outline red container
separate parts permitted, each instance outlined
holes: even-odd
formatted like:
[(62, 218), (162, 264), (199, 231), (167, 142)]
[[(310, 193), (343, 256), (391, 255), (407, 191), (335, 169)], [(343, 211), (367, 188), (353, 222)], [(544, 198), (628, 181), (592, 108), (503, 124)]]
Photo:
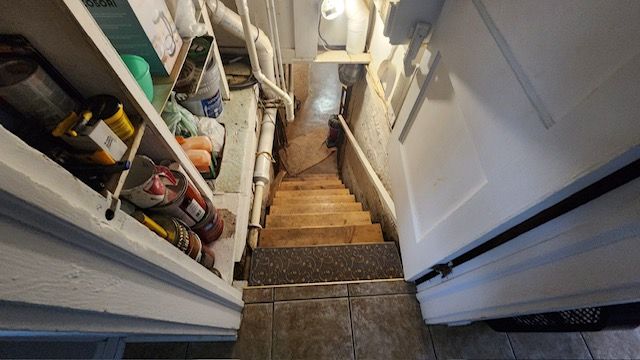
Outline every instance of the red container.
[(161, 206), (155, 206), (149, 210), (166, 214), (176, 218), (184, 222), (189, 227), (196, 225), (206, 217), (208, 207), (204, 199), (200, 193), (187, 179), (181, 172), (175, 171), (171, 171), (176, 180), (176, 185), (166, 185), (167, 191), (165, 203)]
[(208, 244), (218, 239), (221, 235), (223, 231), (224, 227), (224, 222), (217, 209), (213, 206), (211, 202), (207, 200), (207, 216), (199, 223), (191, 228), (199, 235), (201, 239), (204, 244)]

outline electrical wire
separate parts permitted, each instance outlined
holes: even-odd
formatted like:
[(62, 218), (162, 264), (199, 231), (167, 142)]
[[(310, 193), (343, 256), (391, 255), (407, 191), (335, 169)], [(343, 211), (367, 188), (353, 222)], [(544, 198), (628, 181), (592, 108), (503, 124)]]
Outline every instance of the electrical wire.
[[(321, 45), (324, 49), (325, 51), (336, 50), (342, 50), (342, 47), (338, 46), (329, 45), (322, 35), (320, 28), (322, 17), (320, 14), (317, 27), (317, 32), (320, 39), (322, 43)], [(320, 5), (318, 9), (320, 13), (321, 11), (321, 6), (322, 2), (320, 2)]]

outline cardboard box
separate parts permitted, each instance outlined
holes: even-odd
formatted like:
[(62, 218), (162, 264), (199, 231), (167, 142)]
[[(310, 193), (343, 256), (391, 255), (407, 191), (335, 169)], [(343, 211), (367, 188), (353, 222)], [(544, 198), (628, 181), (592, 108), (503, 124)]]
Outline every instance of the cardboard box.
[(116, 49), (121, 55), (130, 54), (141, 56), (149, 63), (151, 75), (168, 76), (173, 68), (182, 44), (182, 40), (179, 35), (169, 11), (163, 0), (82, 0), (100, 27)]
[(63, 140), (73, 147), (84, 152), (97, 152), (102, 151), (111, 157), (115, 161), (121, 160), (124, 156), (127, 150), (127, 145), (102, 121), (98, 121), (92, 128), (84, 129), (81, 135), (75, 136), (63, 135)]

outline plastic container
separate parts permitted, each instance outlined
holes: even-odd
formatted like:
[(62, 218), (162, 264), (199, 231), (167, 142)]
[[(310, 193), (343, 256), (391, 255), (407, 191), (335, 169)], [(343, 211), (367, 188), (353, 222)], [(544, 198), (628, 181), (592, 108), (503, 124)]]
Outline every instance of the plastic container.
[(0, 96), (19, 112), (27, 117), (40, 121), (46, 130), (53, 130), (59, 123), (73, 112), (78, 110), (78, 103), (72, 98), (33, 60), (26, 58), (10, 58), (0, 60)]
[(205, 150), (195, 149), (187, 150), (186, 153), (189, 158), (194, 165), (198, 170), (199, 172), (204, 173), (209, 173), (212, 163), (211, 153)]
[(195, 115), (216, 118), (220, 116), (223, 110), (223, 105), (219, 87), (220, 79), (216, 66), (215, 61), (211, 61), (203, 76), (200, 87), (196, 93), (188, 97), (187, 100), (182, 102), (182, 105)]
[(135, 130), (126, 113), (124, 112), (123, 107), (118, 98), (108, 95), (99, 95), (91, 97), (87, 101), (87, 105), (93, 116), (103, 120), (121, 140), (125, 141), (133, 136)]
[(214, 241), (218, 239), (221, 235), (224, 229), (224, 222), (218, 211), (211, 202), (207, 200), (208, 210), (206, 215), (204, 219), (200, 222), (192, 227), (193, 231), (195, 231), (200, 237), (201, 241), (205, 244), (209, 244)]
[(151, 79), (150, 69), (149, 65), (145, 59), (137, 55), (133, 55), (126, 54), (120, 56), (129, 70), (142, 89), (149, 101), (152, 101), (154, 95), (152, 77)]
[(192, 226), (203, 220), (207, 211), (207, 205), (204, 199), (197, 189), (195, 189), (181, 172), (175, 171), (171, 171), (177, 182), (176, 186), (170, 185), (166, 185), (167, 193), (164, 205), (151, 208), (152, 211), (166, 214), (174, 217), (182, 221), (188, 226)]
[(192, 149), (205, 150), (211, 153), (213, 148), (211, 141), (207, 136), (195, 136), (186, 138), (182, 137), (176, 137), (177, 141), (182, 147), (185, 151), (192, 150)]

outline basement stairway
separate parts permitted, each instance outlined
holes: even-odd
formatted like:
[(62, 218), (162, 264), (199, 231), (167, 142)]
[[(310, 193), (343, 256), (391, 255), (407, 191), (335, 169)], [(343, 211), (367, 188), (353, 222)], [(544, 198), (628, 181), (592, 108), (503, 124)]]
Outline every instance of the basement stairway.
[(395, 279), (404, 277), (396, 243), (384, 241), (380, 224), (372, 223), (370, 213), (363, 210), (362, 206), (344, 185), (337, 174), (310, 174), (285, 178), (278, 187), (267, 215), (265, 228), (260, 231), (258, 246), (254, 251), (251, 260), (251, 269), (248, 286), (256, 286), (384, 279)]

